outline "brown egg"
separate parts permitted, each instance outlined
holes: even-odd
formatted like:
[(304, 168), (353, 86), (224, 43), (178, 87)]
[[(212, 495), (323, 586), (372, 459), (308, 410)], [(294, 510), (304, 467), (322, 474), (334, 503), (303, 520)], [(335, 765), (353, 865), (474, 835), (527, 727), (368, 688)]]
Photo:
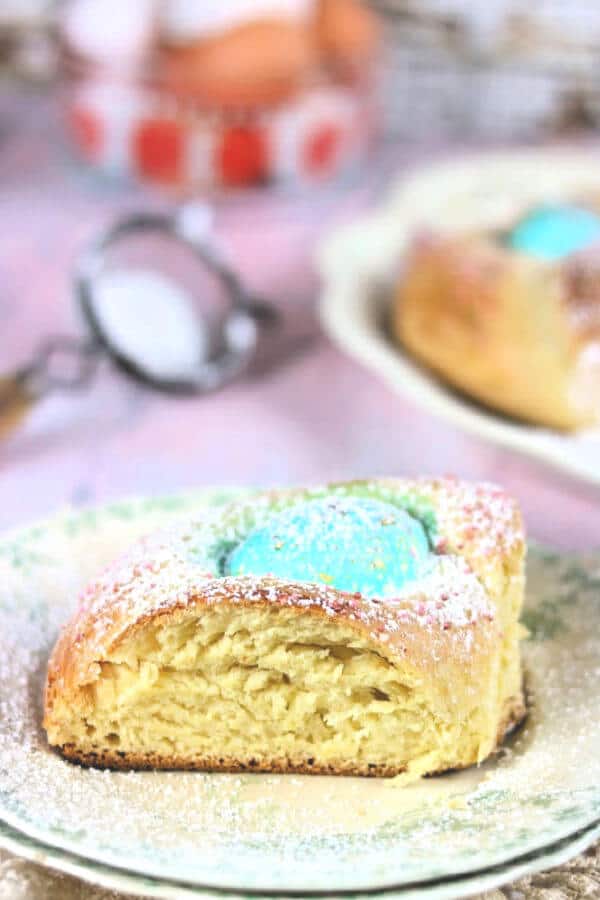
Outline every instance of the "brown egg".
[(378, 23), (374, 13), (357, 0), (320, 0), (317, 16), (317, 28), (318, 40), (321, 51), (328, 61), (345, 65), (351, 65), (363, 63), (373, 56), (377, 48), (379, 33)]
[(307, 27), (282, 20), (266, 19), (237, 27), (216, 38), (201, 40), (182, 48), (168, 48), (163, 51), (164, 75), (168, 87), (181, 95), (190, 96), (213, 108), (231, 109), (272, 105), (282, 102), (299, 89), (319, 61), (311, 30)]

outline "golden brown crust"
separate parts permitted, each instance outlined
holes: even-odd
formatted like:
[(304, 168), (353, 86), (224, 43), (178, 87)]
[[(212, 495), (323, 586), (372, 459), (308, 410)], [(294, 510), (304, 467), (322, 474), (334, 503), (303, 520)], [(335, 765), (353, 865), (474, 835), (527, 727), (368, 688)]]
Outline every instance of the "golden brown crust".
[[(600, 354), (600, 265), (580, 254), (555, 265), (510, 251), (486, 235), (419, 237), (414, 243), (397, 290), (393, 326), (397, 339), (419, 360), (454, 386), (483, 403), (524, 420), (566, 430), (600, 423), (600, 370), (586, 363), (585, 351), (592, 346)], [(597, 286), (590, 292), (590, 282)]]
[[(431, 600), (418, 584), (413, 594), (390, 605), (321, 585), (299, 584), (278, 579), (242, 577), (215, 578), (174, 550), (183, 539), (180, 530), (170, 531), (142, 541), (87, 588), (75, 617), (65, 626), (50, 657), (46, 684), (44, 725), (52, 741), (68, 759), (111, 768), (207, 768), (224, 771), (275, 771), (393, 775), (403, 770), (396, 766), (371, 766), (345, 762), (309, 766), (305, 760), (251, 760), (187, 759), (156, 754), (142, 757), (108, 748), (98, 755), (60, 740), (62, 711), (67, 703), (84, 717), (94, 707), (88, 689), (101, 677), (101, 665), (148, 625), (175, 624), (213, 607), (259, 609), (285, 608), (290, 614), (326, 620), (334, 616), (383, 658), (446, 684), (463, 681), (466, 666), (482, 673), (497, 649), (506, 625), (515, 622), (519, 612), (509, 600), (512, 590), (521, 602), (524, 542), (521, 518), (517, 505), (495, 486), (465, 484), (449, 478), (412, 481), (388, 479), (371, 483), (379, 492), (421, 501), (435, 512), (435, 545), (439, 555), (455, 554), (466, 562), (463, 580), (447, 589), (455, 594), (447, 620), (441, 611), (422, 619), (411, 613)], [(518, 695), (519, 664), (517, 651), (511, 680), (513, 696), (498, 728), (501, 736), (522, 714), (522, 700)], [(264, 503), (294, 498), (294, 490), (263, 494)], [(462, 618), (462, 607), (470, 604), (469, 619)], [(473, 756), (460, 764), (467, 765), (479, 761)], [(490, 744), (497, 729), (494, 723)]]
[(363, 776), (382, 777), (392, 777), (403, 772), (405, 768), (384, 765), (370, 764), (359, 766), (344, 761), (340, 761), (326, 765), (311, 763), (307, 760), (302, 762), (278, 758), (249, 759), (245, 761), (230, 758), (202, 757), (192, 761), (188, 758), (155, 754), (136, 755), (107, 750), (100, 753), (83, 753), (70, 745), (57, 748), (64, 757), (85, 766), (91, 766), (119, 770), (177, 770), (234, 773), (249, 772), (262, 773)]

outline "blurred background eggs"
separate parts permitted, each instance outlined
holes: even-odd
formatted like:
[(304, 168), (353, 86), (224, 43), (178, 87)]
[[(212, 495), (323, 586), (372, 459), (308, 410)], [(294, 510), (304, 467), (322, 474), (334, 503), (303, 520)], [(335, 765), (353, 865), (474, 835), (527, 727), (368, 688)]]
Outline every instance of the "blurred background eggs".
[(347, 65), (367, 62), (373, 55), (378, 45), (378, 32), (377, 21), (373, 14), (356, 0), (320, 0), (317, 16), (317, 30), (319, 45), (324, 58), (335, 64)]
[(70, 0), (63, 7), (61, 26), (63, 53), (65, 117), (72, 141), (82, 160), (112, 175), (122, 175), (174, 189), (179, 195), (215, 188), (326, 180), (346, 173), (363, 159), (370, 146), (376, 120), (373, 68), (378, 44), (377, 13), (355, 0), (240, 0), (193, 2), (189, 0), (105, 0)]
[(205, 38), (217, 35), (246, 22), (258, 20), (282, 19), (299, 24), (306, 24), (315, 13), (318, 0), (225, 0), (204, 0), (200, 3), (187, 0), (169, 0), (159, 4), (157, 11), (158, 25), (162, 39), (173, 44), (187, 44), (201, 38)]
[(163, 51), (165, 84), (176, 93), (193, 96), (206, 106), (227, 109), (234, 108), (264, 106), (280, 103), (297, 91), (309, 78), (317, 63), (316, 49), (309, 27), (303, 24), (297, 24), (282, 18), (250, 22), (229, 29), (220, 36), (197, 40), (189, 45)]
[(62, 36), (68, 47), (81, 56), (98, 63), (124, 64), (129, 65), (136, 64), (151, 52), (152, 46), (156, 38), (155, 0), (102, 0), (102, 20), (100, 25), (98, 18), (98, 0), (78, 0), (65, 6), (61, 22)]
[(178, 94), (190, 94), (209, 107), (235, 108), (267, 106), (283, 102), (303, 87), (317, 80), (321, 69), (367, 63), (377, 47), (377, 28), (374, 14), (354, 0), (319, 0), (313, 3), (283, 2), (258, 3), (238, 2), (210, 11), (211, 4), (195, 12), (179, 0), (175, 7), (187, 10), (187, 30), (182, 27), (183, 17), (178, 17), (177, 44), (169, 43), (170, 28), (167, 33), (167, 46), (163, 51), (165, 83)]

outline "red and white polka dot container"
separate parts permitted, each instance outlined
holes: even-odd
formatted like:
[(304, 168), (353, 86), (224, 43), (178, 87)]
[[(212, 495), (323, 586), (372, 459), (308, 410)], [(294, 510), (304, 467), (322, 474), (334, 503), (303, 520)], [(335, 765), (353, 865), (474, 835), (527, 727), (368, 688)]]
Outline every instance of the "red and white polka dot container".
[[(127, 52), (120, 29), (115, 29), (122, 58), (111, 65), (106, 64), (104, 47), (95, 47), (88, 34), (67, 34), (64, 56), (64, 112), (68, 135), (79, 157), (101, 172), (161, 185), (181, 194), (273, 184), (319, 183), (342, 176), (359, 165), (370, 147), (376, 128), (373, 68), (371, 61), (346, 72), (319, 65), (287, 96), (274, 102), (224, 109), (189, 94), (179, 93), (137, 60), (147, 52), (151, 40), (147, 31), (137, 25), (134, 38), (138, 43)], [(134, 6), (148, 5), (152, 0), (136, 0)], [(81, 6), (90, 6), (96, 0), (80, 0)]]

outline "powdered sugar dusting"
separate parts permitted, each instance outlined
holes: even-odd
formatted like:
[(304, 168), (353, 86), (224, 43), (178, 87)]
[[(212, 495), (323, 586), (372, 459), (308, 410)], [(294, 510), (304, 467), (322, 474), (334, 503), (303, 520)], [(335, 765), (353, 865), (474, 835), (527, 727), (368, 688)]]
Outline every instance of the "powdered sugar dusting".
[[(192, 520), (145, 539), (86, 589), (79, 606), (79, 630), (74, 640), (93, 644), (93, 659), (133, 624), (164, 611), (193, 604), (198, 598), (205, 604), (263, 602), (285, 606), (317, 608), (329, 615), (340, 614), (367, 629), (372, 638), (385, 641), (405, 633), (407, 624), (434, 631), (469, 630), (481, 622), (493, 622), (495, 612), (482, 584), (467, 559), (456, 555), (467, 548), (482, 566), (496, 565), (522, 541), (514, 505), (503, 492), (492, 486), (459, 485), (451, 479), (412, 484), (415, 496), (405, 500), (405, 482), (379, 482), (333, 486), (322, 490), (334, 500), (367, 491), (401, 503), (416, 503), (428, 494), (435, 497), (436, 529), (432, 537), (436, 551), (422, 577), (396, 590), (391, 582), (382, 597), (339, 591), (325, 584), (290, 581), (268, 576), (221, 576), (222, 554), (241, 540), (251, 526), (265, 521), (277, 508), (306, 497), (306, 492), (263, 494), (226, 509), (206, 512)], [(327, 538), (343, 542), (343, 516), (339, 534)], [(463, 641), (463, 651), (472, 645), (470, 636)], [(452, 552), (446, 552), (450, 540)]]
[[(0, 815), (47, 840), (111, 863), (168, 877), (243, 889), (294, 887), (301, 891), (355, 889), (437, 877), (490, 865), (549, 842), (592, 821), (600, 812), (600, 723), (596, 714), (600, 692), (600, 628), (596, 627), (600, 562), (596, 557), (584, 564), (532, 552), (527, 622), (534, 636), (525, 651), (534, 703), (529, 721), (513, 746), (478, 770), (431, 779), (400, 790), (385, 780), (213, 775), (198, 773), (122, 773), (88, 770), (69, 764), (48, 750), (41, 727), (41, 692), (46, 658), (61, 622), (72, 612), (75, 595), (94, 570), (113, 556), (126, 537), (107, 515), (95, 529), (69, 535), (57, 528), (11, 555), (0, 555)], [(415, 616), (424, 616), (438, 588), (429, 583), (424, 607), (415, 607)], [(144, 578), (160, 577), (160, 556)], [(144, 525), (132, 523), (131, 538)]]
[(401, 607), (397, 616), (403, 621), (414, 619), (420, 626), (447, 629), (467, 627), (481, 620), (494, 621), (494, 611), (481, 584), (466, 561), (459, 557), (440, 557), (435, 567), (420, 581), (418, 594), (410, 592), (408, 588), (394, 600), (387, 599), (387, 603), (398, 603)]
[(523, 542), (522, 522), (514, 501), (500, 488), (494, 484), (461, 482), (449, 478), (435, 482), (439, 527), (438, 548), (443, 549), (445, 540), (444, 535), (448, 533), (453, 536), (453, 545), (458, 553), (469, 546), (481, 562), (500, 559), (513, 553)]

